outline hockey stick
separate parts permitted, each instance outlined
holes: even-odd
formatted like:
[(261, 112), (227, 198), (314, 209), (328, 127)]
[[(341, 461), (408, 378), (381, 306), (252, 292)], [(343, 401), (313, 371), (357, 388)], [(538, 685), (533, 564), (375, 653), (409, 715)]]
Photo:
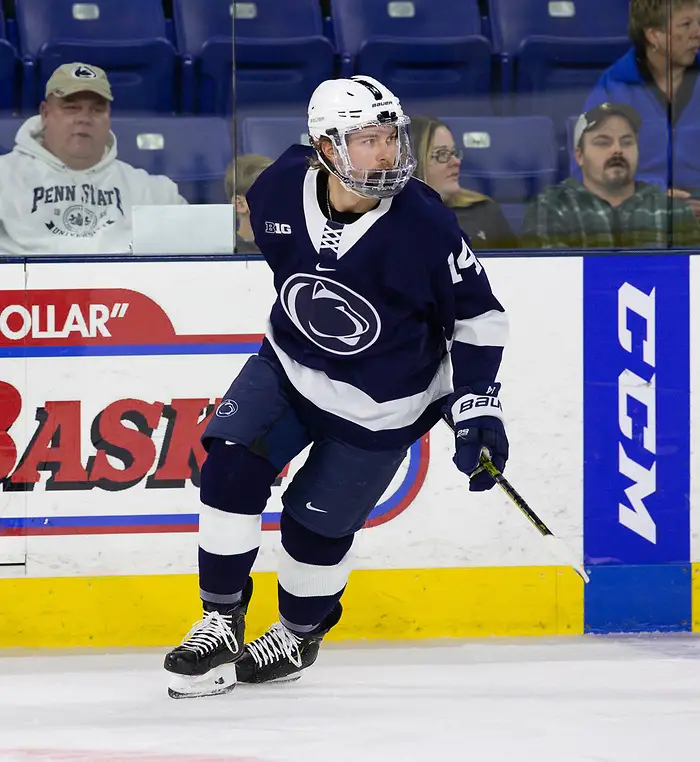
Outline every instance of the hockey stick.
[(482, 452), (480, 459), (480, 466), (489, 473), (496, 483), (536, 528), (548, 543), (553, 554), (572, 567), (587, 584), (590, 580), (583, 566), (578, 561), (572, 551), (561, 539), (554, 535), (546, 525), (485, 454)]

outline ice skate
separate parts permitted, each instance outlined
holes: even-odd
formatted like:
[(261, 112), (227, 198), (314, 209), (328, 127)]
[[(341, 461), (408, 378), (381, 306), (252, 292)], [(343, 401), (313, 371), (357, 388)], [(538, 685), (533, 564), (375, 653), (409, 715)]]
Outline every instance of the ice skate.
[(171, 698), (191, 698), (218, 695), (229, 692), (235, 687), (236, 681), (235, 663), (243, 654), (245, 626), (245, 616), (252, 593), (252, 579), (248, 579), (240, 602), (224, 613), (209, 608), (205, 602), (203, 618), (194, 624), (181, 643), (165, 656), (164, 668), (173, 675), (167, 692)]
[(289, 630), (280, 622), (275, 623), (260, 637), (245, 645), (243, 654), (236, 663), (237, 680), (242, 683), (255, 684), (273, 682), (289, 682), (299, 679), (301, 673), (315, 662), (321, 642), (330, 629), (338, 623), (342, 614), (342, 605), (338, 602), (335, 607), (315, 631), (303, 636), (297, 635)]

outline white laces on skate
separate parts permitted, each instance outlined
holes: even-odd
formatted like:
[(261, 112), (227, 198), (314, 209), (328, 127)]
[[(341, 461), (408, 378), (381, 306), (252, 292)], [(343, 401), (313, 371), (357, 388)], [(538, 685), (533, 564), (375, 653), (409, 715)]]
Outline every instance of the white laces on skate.
[(246, 647), (258, 666), (259, 667), (272, 663), (286, 657), (298, 668), (302, 667), (300, 650), (298, 649), (303, 639), (290, 631), (278, 621), (270, 627), (267, 632), (257, 639), (247, 644)]
[(181, 647), (192, 651), (202, 656), (218, 647), (223, 641), (228, 649), (233, 653), (237, 653), (239, 649), (237, 641), (229, 623), (230, 617), (222, 615), (217, 611), (211, 611), (206, 614), (203, 619), (195, 623), (183, 640)]

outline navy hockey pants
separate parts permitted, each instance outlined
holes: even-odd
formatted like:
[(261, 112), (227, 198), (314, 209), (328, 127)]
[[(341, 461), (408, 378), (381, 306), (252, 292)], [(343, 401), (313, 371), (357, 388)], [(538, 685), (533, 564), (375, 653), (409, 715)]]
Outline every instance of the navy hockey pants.
[(320, 623), (343, 593), (351, 567), (352, 540), (389, 485), (406, 454), (406, 450), (366, 451), (309, 430), (295, 410), (293, 396), (283, 372), (266, 359), (256, 355), (249, 359), (224, 396), (202, 438), (208, 453), (201, 476), (200, 550), (199, 554), (201, 595), (203, 600), (224, 606), (236, 602), (258, 553), (260, 542), (260, 516), (271, 493), (273, 481), (286, 464), (310, 445), (309, 455), (282, 495), (281, 552), (278, 576), (281, 620), (300, 631)]

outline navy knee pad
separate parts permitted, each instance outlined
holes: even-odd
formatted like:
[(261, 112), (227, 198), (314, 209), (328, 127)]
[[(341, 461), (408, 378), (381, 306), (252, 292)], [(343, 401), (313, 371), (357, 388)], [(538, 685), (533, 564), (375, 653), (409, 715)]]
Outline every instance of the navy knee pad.
[(303, 525), (293, 517), (289, 511), (283, 510), (281, 515), (280, 522), (281, 541), (284, 548), (291, 557), (301, 563), (323, 566), (332, 566), (340, 563), (352, 546), (354, 533), (345, 536), (334, 538), (324, 536), (317, 533)]
[(261, 514), (271, 494), (271, 487), (276, 478), (278, 469), (264, 458), (251, 452), (248, 448), (236, 444), (230, 445), (221, 439), (213, 439), (201, 470), (200, 485), (200, 500), (206, 505), (226, 512), (252, 515)]
[(328, 538), (342, 538), (353, 534), (361, 528), (393, 478), (406, 454), (406, 450), (378, 451), (366, 451), (339, 440), (323, 439), (314, 443), (304, 464), (294, 476), (282, 497), (284, 510), (290, 512), (298, 523), (318, 534)]

